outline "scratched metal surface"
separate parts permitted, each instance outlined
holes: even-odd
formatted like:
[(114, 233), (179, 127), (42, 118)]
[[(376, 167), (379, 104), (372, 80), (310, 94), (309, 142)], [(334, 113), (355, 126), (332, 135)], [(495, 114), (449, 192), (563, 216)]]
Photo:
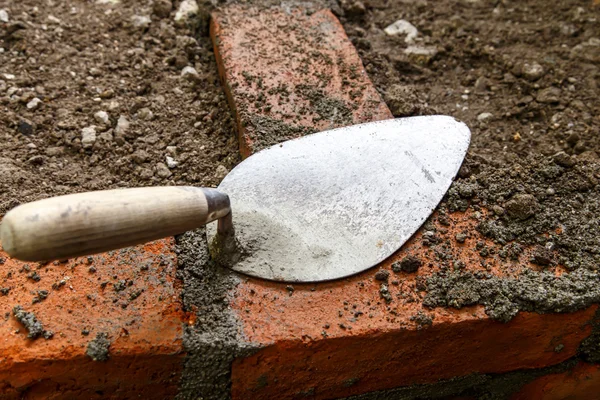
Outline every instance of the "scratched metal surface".
[[(322, 132), (280, 144), (255, 154), (233, 169), (218, 188), (231, 197), (234, 225), (243, 256), (229, 267), (246, 274), (275, 281), (306, 282), (330, 280), (349, 276), (374, 266), (394, 253), (418, 230), (443, 197), (461, 165), (470, 141), (470, 132), (466, 125), (447, 116), (424, 116), (369, 123)], [(210, 241), (215, 233), (217, 224), (210, 224), (207, 231)]]

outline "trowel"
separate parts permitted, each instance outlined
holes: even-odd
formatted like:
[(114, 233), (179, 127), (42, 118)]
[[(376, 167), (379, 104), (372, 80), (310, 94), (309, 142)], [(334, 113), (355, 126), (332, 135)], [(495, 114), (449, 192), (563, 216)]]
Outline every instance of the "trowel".
[(134, 245), (185, 232), (207, 224), (207, 237), (213, 258), (219, 263), (245, 274), (270, 280), (292, 282), (315, 282), (347, 277), (376, 265), (394, 253), (417, 231), (442, 199), (461, 165), (470, 142), (470, 132), (466, 125), (448, 116), (422, 116), (373, 122), (325, 131), (281, 143), (252, 155), (233, 169), (216, 189), (172, 186), (123, 189), (90, 192), (50, 198), (18, 206), (6, 214), (0, 227), (0, 238), (3, 248), (11, 257), (28, 261), (48, 261), (92, 254)]

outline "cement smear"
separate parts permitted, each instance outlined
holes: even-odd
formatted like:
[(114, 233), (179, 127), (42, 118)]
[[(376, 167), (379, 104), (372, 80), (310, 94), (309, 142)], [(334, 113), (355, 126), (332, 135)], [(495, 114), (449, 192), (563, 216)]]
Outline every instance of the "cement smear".
[(230, 399), (231, 375), (231, 364), (235, 358), (246, 356), (254, 351), (253, 346), (245, 341), (241, 334), (239, 325), (234, 314), (229, 308), (227, 295), (239, 282), (238, 276), (233, 272), (218, 266), (210, 260), (204, 229), (188, 232), (176, 238), (179, 269), (178, 276), (184, 282), (183, 301), (185, 311), (196, 311), (197, 318), (194, 325), (184, 327), (184, 347), (187, 354), (177, 399)]

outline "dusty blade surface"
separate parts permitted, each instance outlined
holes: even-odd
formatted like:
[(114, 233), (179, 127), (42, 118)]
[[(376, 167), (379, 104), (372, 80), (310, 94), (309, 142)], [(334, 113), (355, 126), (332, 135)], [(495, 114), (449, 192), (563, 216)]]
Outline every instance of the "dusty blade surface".
[[(450, 117), (438, 116), (425, 116), (375, 122), (318, 133), (280, 144), (251, 156), (231, 171), (218, 188), (230, 196), (237, 239), (243, 251), (239, 260), (229, 266), (235, 270), (253, 276), (277, 281), (306, 282), (329, 280), (348, 276), (372, 267), (390, 256), (414, 234), (441, 200), (461, 165), (470, 141), (470, 132), (467, 126)], [(216, 224), (212, 224), (207, 228), (209, 242), (215, 236)]]

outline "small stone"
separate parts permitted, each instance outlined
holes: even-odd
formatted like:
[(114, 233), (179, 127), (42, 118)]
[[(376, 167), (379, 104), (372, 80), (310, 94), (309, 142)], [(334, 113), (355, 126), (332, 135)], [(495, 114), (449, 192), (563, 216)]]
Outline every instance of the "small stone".
[(184, 67), (181, 73), (181, 77), (188, 81), (192, 82), (197, 80), (199, 76), (197, 71), (193, 67), (189, 66), (185, 66), (187, 67)]
[(573, 132), (567, 137), (566, 141), (570, 146), (574, 146), (575, 145), (579, 142), (580, 138), (580, 136), (578, 133), (574, 132)]
[(483, 76), (480, 76), (476, 81), (474, 85), (474, 87), (475, 91), (479, 93), (483, 93), (487, 91), (490, 86), (490, 84), (487, 78)]
[(83, 148), (86, 149), (92, 148), (96, 140), (96, 127), (95, 125), (91, 125), (91, 126), (83, 128), (81, 131), (81, 137), (82, 135), (81, 143)]
[(33, 134), (34, 130), (32, 123), (26, 120), (20, 120), (18, 124), (18, 129), (20, 133), (26, 136), (29, 136)]
[(115, 134), (119, 136), (125, 136), (128, 130), (129, 130), (130, 124), (126, 117), (122, 115), (118, 118), (117, 124), (115, 130)]
[(171, 1), (169, 0), (154, 0), (153, 7), (153, 13), (157, 16), (161, 18), (165, 18), (169, 16), (171, 12), (173, 6)]
[(167, 146), (166, 149), (167, 153), (172, 156), (176, 156), (177, 152), (177, 147), (175, 146)]
[(229, 171), (228, 170), (225, 166), (221, 165), (219, 165), (216, 170), (215, 173), (215, 179), (219, 181), (220, 181), (225, 178)]
[(563, 151), (556, 153), (553, 157), (553, 161), (557, 164), (563, 167), (568, 168), (569, 168), (575, 165), (576, 161), (575, 159)]
[(102, 99), (109, 99), (113, 97), (115, 93), (113, 89), (108, 89), (103, 91), (99, 94), (99, 97)]
[(131, 156), (133, 161), (138, 164), (143, 164), (143, 163), (147, 162), (150, 157), (150, 155), (144, 150), (136, 150)]
[(32, 157), (27, 161), (30, 163), (35, 165), (39, 165), (43, 164), (44, 160), (44, 159), (41, 155), (37, 155)]
[(153, 113), (149, 108), (145, 107), (139, 110), (137, 114), (139, 118), (140, 118), (143, 120), (149, 121), (153, 119), (154, 117)]
[(403, 271), (401, 272), (406, 272), (411, 273), (415, 272), (421, 267), (422, 263), (419, 259), (414, 256), (408, 256), (404, 257), (401, 261), (392, 263), (392, 270), (397, 273)]
[(64, 148), (62, 147), (49, 147), (47, 148), (46, 148), (45, 152), (48, 157), (53, 157), (58, 156), (64, 153)]
[(554, 87), (548, 87), (548, 88), (541, 90), (537, 93), (536, 100), (540, 103), (547, 103), (545, 104), (557, 103), (560, 101), (561, 95), (561, 89)]
[(131, 18), (132, 25), (136, 28), (142, 29), (146, 29), (150, 26), (151, 22), (151, 18), (147, 16), (133, 15)]
[(381, 281), (387, 282), (390, 274), (389, 271), (382, 269), (381, 269), (376, 272), (375, 277), (376, 280)]
[(34, 339), (42, 335), (44, 331), (43, 326), (37, 319), (34, 313), (25, 311), (19, 304), (13, 308), (13, 314), (18, 321), (27, 329), (28, 333), (28, 338)]
[(4, 9), (0, 9), (0, 22), (7, 23), (9, 22), (9, 17), (8, 12)]
[(347, 17), (360, 17), (366, 13), (366, 8), (365, 4), (361, 1), (357, 0), (341, 0), (341, 6), (344, 12)]
[(515, 194), (511, 200), (506, 203), (505, 208), (509, 217), (513, 218), (511, 219), (524, 220), (534, 216), (538, 209), (538, 203), (536, 199), (533, 195), (527, 194)]
[(464, 233), (457, 233), (455, 236), (455, 240), (459, 243), (464, 243), (466, 241), (467, 235)]
[(14, 74), (4, 73), (3, 75), (6, 80), (13, 80), (15, 79), (15, 75)]
[(112, 130), (108, 130), (99, 134), (99, 139), (103, 142), (108, 143), (113, 141), (113, 137)]
[(165, 158), (166, 158), (166, 164), (168, 168), (172, 169), (177, 167), (178, 166), (178, 162), (176, 161), (171, 157), (167, 155)]
[(148, 168), (141, 168), (139, 171), (139, 175), (141, 179), (147, 180), (151, 179), (154, 175), (152, 170)]
[(392, 36), (405, 35), (404, 43), (413, 43), (415, 38), (418, 36), (418, 31), (416, 27), (409, 22), (403, 19), (400, 19), (391, 24), (384, 29), (384, 31), (388, 36)]
[(522, 74), (524, 78), (530, 81), (535, 81), (542, 77), (545, 73), (544, 69), (538, 62), (534, 62), (530, 64), (529, 63), (525, 63), (522, 68)]
[(183, 0), (180, 5), (175, 15), (174, 20), (177, 25), (184, 25), (197, 15), (199, 12), (199, 8), (196, 0)]
[(387, 303), (391, 303), (393, 299), (393, 298), (390, 292), (389, 293), (389, 288), (387, 284), (383, 283), (380, 286), (380, 291), (379, 289), (380, 295), (380, 297), (384, 299), (386, 302)]
[(431, 46), (425, 46), (409, 45), (404, 51), (405, 55), (406, 54), (417, 62), (425, 64), (430, 62), (438, 53), (437, 47)]
[(498, 205), (494, 205), (492, 208), (492, 212), (493, 211), (495, 215), (499, 216), (504, 215), (505, 211), (504, 208)]
[(172, 174), (168, 167), (163, 163), (157, 163), (156, 166), (156, 175), (162, 178), (167, 178), (171, 176)]
[(60, 24), (61, 22), (61, 20), (56, 17), (49, 15), (47, 18), (48, 22), (52, 24)]
[(553, 255), (551, 250), (546, 248), (542, 246), (537, 246), (534, 251), (532, 257), (531, 262), (537, 265), (544, 266), (548, 266), (552, 263)]
[(26, 104), (27, 109), (34, 110), (38, 108), (42, 103), (42, 102), (39, 98), (35, 97), (30, 101)]
[(106, 126), (110, 125), (110, 121), (108, 113), (104, 111), (99, 111), (94, 114), (94, 116), (95, 120), (100, 124), (102, 124)]
[(492, 118), (493, 116), (493, 114), (488, 112), (482, 112), (484, 113), (480, 113), (477, 117), (477, 120), (481, 122), (484, 122)]
[(107, 361), (109, 358), (109, 349), (111, 344), (106, 333), (98, 333), (95, 339), (89, 342), (86, 350), (86, 354), (94, 361)]

